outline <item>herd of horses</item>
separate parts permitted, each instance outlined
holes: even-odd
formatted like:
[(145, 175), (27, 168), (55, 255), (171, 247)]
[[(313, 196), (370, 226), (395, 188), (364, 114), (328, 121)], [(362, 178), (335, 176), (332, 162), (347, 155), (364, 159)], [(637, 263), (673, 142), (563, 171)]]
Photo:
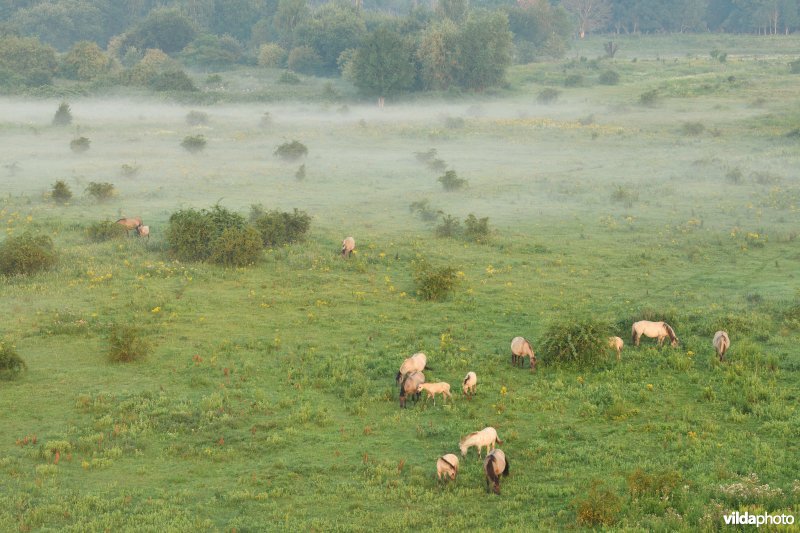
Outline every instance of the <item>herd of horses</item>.
[[(477, 447), (479, 459), (482, 448), (486, 448), (486, 454), (483, 464), (487, 490), (491, 487), (495, 494), (500, 494), (500, 476), (507, 477), (511, 469), (508, 459), (501, 449), (495, 448), (495, 444), (503, 444), (493, 426), (463, 436), (459, 443), (462, 458), (466, 457), (469, 447)], [(404, 360), (395, 377), (399, 387), (399, 399), (401, 408), (406, 407), (406, 398), (411, 397), (416, 401), (424, 390), (428, 393), (427, 399), (433, 398), (435, 406), (435, 395), (440, 393), (444, 399), (452, 399), (449, 382), (426, 383), (423, 371), (432, 369), (427, 363), (427, 357), (423, 352), (418, 352)], [(677, 347), (679, 340), (673, 328), (667, 323), (643, 320), (635, 322), (632, 326), (632, 342), (638, 347), (643, 336), (657, 340), (658, 346), (662, 346), (668, 337), (671, 347)], [(528, 358), (531, 372), (535, 372), (537, 360), (531, 343), (523, 337), (514, 337), (511, 342), (511, 362), (513, 366), (522, 366), (524, 359)], [(459, 469), (459, 459), (457, 455), (450, 453), (437, 457), (436, 465), (437, 479), (455, 480)], [(726, 331), (719, 330), (714, 334), (712, 344), (720, 361), (724, 361), (724, 356), (730, 346), (730, 339)], [(462, 382), (462, 391), (465, 396), (471, 397), (476, 393), (477, 377), (475, 371), (469, 371)], [(608, 339), (608, 346), (616, 351), (618, 361), (625, 342), (619, 337), (614, 336)], [(345, 253), (344, 242), (341, 254)]]

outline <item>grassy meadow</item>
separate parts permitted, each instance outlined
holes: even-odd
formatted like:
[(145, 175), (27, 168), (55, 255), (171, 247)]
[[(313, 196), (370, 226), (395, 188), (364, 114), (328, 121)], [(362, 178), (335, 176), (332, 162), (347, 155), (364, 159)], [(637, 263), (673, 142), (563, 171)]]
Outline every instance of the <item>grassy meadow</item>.
[[(248, 101), (260, 74), (238, 71), (220, 74), (232, 95), (215, 104), (178, 104), (127, 95), (69, 99), (74, 120), (67, 128), (49, 125), (60, 101), (0, 99), (0, 220), (7, 236), (30, 230), (52, 236), (60, 255), (56, 268), (27, 277), (0, 278), (1, 340), (14, 346), (29, 368), (18, 379), (0, 382), (0, 530), (148, 531), (383, 530), (570, 530), (596, 525), (627, 530), (717, 530), (729, 510), (800, 514), (800, 240), (800, 75), (790, 73), (800, 37), (621, 38), (616, 59), (601, 59), (603, 38), (581, 41), (562, 62), (515, 66), (506, 89), (484, 95), (435, 95), (388, 101), (384, 110), (351, 100), (352, 88), (304, 78), (296, 93), (277, 87), (274, 104)], [(313, 222), (306, 242), (265, 251), (261, 262), (242, 269), (172, 261), (163, 236), (171, 212), (216, 205), (246, 214), (251, 205), (309, 212)], [(559, 365), (537, 348), (551, 325), (587, 315), (609, 322), (626, 343), (620, 362), (611, 354), (594, 366)], [(440, 485), (434, 476), (437, 457), (457, 452), (460, 437), (489, 425), (497, 428), (512, 469), (499, 497), (486, 492), (481, 464), (471, 449), (454, 484)], [(399, 406), (394, 376), (402, 360), (418, 350), (428, 354), (427, 380), (451, 383), (455, 401)], [(492, 235), (486, 244), (436, 236), (433, 224), (410, 212), (409, 204), (428, 200), (429, 207), (457, 217), (488, 217)], [(458, 270), (459, 286), (444, 303), (417, 299), (413, 265), (421, 259)], [(108, 335), (113, 324), (140, 325), (153, 349), (146, 359), (121, 365), (107, 361)], [(93, 222), (141, 215), (152, 236), (91, 243), (85, 230)], [(669, 321), (682, 341), (678, 347), (630, 346), (630, 323), (641, 318)], [(444, 191), (433, 171), (414, 156), (431, 149), (469, 184), (463, 191)], [(536, 374), (510, 366), (509, 340), (518, 334), (530, 339), (541, 363)], [(305, 160), (287, 164), (272, 155), (277, 145), (295, 138), (309, 147)], [(718, 363), (710, 340), (717, 329), (727, 329), (733, 342), (726, 362)], [(99, 203), (83, 192), (90, 182), (113, 182), (118, 196)], [(64, 180), (76, 196), (64, 206), (48, 195), (56, 180)], [(477, 397), (462, 397), (459, 383), (470, 369), (478, 373)], [(179, 145), (187, 135), (204, 135), (206, 150), (191, 155)], [(354, 235), (358, 252), (347, 261), (337, 256), (342, 238)], [(90, 150), (76, 155), (68, 145), (79, 135), (91, 139)], [(208, 114), (208, 124), (189, 126), (185, 118), (192, 109)], [(557, 100), (543, 104), (538, 97), (547, 88), (558, 90)], [(613, 86), (597, 81), (609, 69), (620, 75)], [(710, 57), (712, 48), (727, 52), (726, 62)]]

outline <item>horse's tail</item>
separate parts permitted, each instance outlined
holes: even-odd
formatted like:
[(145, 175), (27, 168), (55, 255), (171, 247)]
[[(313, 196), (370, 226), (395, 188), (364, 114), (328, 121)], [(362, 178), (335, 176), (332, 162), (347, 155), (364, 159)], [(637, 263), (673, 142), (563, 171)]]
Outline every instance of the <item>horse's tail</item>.
[(510, 464), (507, 458), (506, 457), (505, 463), (505, 467), (502, 473), (503, 476), (506, 477), (510, 474)]
[(499, 483), (499, 478), (496, 473), (494, 468), (495, 456), (490, 454), (487, 460), (485, 467), (486, 473), (490, 480), (496, 485)]
[(399, 394), (400, 398), (404, 398), (405, 396), (405, 382), (407, 381), (409, 374), (405, 374), (400, 382), (399, 387)]
[(495, 438), (495, 442), (499, 444), (503, 444), (503, 443), (502, 439), (501, 441), (497, 435)]
[(637, 341), (637, 331), (636, 333), (635, 323), (632, 327), (632, 332), (631, 336), (632, 342), (633, 343), (635, 344)]

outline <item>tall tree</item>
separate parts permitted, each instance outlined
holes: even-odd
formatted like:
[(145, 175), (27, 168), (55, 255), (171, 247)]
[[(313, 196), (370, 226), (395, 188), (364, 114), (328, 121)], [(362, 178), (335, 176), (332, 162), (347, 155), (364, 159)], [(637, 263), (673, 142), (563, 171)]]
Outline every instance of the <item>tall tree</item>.
[(366, 37), (356, 52), (351, 69), (354, 83), (361, 91), (378, 97), (379, 106), (383, 106), (385, 97), (410, 89), (413, 85), (415, 80), (414, 49), (410, 42), (397, 32), (383, 28), (379, 28)]
[(424, 33), (421, 41), (417, 50), (417, 55), (421, 68), (420, 73), (424, 89), (445, 90), (457, 82), (459, 72), (461, 52), (459, 46), (459, 27), (453, 22), (447, 18), (430, 26)]
[(512, 38), (506, 13), (498, 11), (478, 11), (470, 14), (459, 35), (458, 44), (460, 50), (459, 71), (459, 80), (462, 87), (472, 90), (482, 90), (488, 87), (499, 85), (504, 81), (505, 71), (511, 62)]
[(595, 30), (604, 29), (611, 22), (612, 6), (610, 0), (562, 0), (562, 4), (564, 8), (575, 16), (578, 22), (578, 33), (581, 39), (585, 38), (586, 33)]
[(339, 2), (331, 2), (324, 5), (314, 11), (311, 17), (297, 27), (295, 33), (295, 45), (310, 45), (321, 58), (323, 69), (331, 72), (336, 70), (337, 60), (340, 54), (346, 49), (357, 48), (366, 33), (366, 27), (363, 17), (363, 12), (354, 6)]

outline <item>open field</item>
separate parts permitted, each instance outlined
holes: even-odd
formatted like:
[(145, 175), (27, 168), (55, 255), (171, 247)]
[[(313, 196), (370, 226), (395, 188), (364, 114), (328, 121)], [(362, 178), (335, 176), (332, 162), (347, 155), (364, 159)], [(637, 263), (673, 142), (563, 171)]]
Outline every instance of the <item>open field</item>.
[[(502, 95), (392, 103), (383, 110), (347, 102), (182, 106), (125, 98), (71, 100), (74, 124), (63, 129), (49, 125), (58, 102), (0, 99), (0, 164), (1, 183), (0, 218), (9, 236), (31, 230), (52, 235), (61, 256), (55, 269), (28, 277), (0, 278), (3, 341), (12, 342), (29, 367), (18, 380), (0, 382), (0, 530), (317, 530), (414, 529), (547, 530), (580, 528), (580, 507), (597, 481), (593, 508), (612, 517), (613, 527), (641, 530), (716, 530), (729, 510), (800, 514), (800, 240), (800, 92), (788, 66), (800, 38), (687, 38), (681, 41), (623, 39), (617, 59), (598, 61), (603, 39), (580, 43), (565, 62), (514, 67)], [(256, 266), (233, 269), (171, 261), (163, 236), (170, 214), (183, 207), (208, 207), (216, 203), (245, 214), (252, 203), (283, 210), (303, 209), (314, 217), (307, 242), (268, 251)], [(537, 349), (550, 324), (588, 314), (607, 320), (627, 343), (620, 362), (609, 359), (591, 368), (557, 365)], [(455, 482), (441, 488), (435, 478), (436, 457), (457, 452), (459, 437), (489, 425), (497, 428), (512, 469), (500, 497), (486, 493), (479, 461), (471, 450)], [(402, 360), (418, 350), (429, 355), (428, 381), (448, 381), (455, 391), (452, 404), (398, 406), (394, 376)], [(494, 233), (485, 245), (434, 236), (434, 228), (409, 211), (410, 203), (423, 201), (462, 220), (470, 213), (488, 218)], [(421, 258), (457, 269), (462, 282), (450, 300), (430, 303), (416, 298), (412, 262)], [(117, 322), (142, 325), (154, 349), (145, 361), (117, 365), (106, 361), (109, 328)], [(152, 227), (152, 238), (90, 243), (85, 228), (95, 221), (135, 215)], [(682, 342), (679, 347), (630, 346), (630, 323), (645, 316), (670, 321)], [(464, 191), (444, 192), (433, 172), (413, 156), (431, 148), (470, 185)], [(510, 367), (509, 341), (525, 335), (541, 357), (537, 374)], [(295, 138), (309, 146), (304, 181), (293, 178), (299, 165), (274, 158), (275, 146)], [(89, 182), (114, 182), (119, 196), (100, 204), (82, 193)], [(733, 342), (726, 364), (717, 362), (710, 340), (716, 329), (727, 329)], [(68, 206), (52, 203), (47, 194), (57, 179), (65, 179), (76, 196)], [(469, 401), (456, 389), (469, 370), (478, 373), (478, 395)], [(209, 143), (198, 155), (184, 152), (179, 142), (198, 133)], [(358, 253), (347, 261), (337, 256), (341, 238), (354, 235)], [(92, 140), (88, 152), (73, 154), (68, 143), (79, 134)], [(548, 86), (561, 91), (554, 104), (538, 104), (536, 96)], [(186, 125), (190, 109), (208, 113), (207, 126)], [(598, 76), (610, 68), (621, 76), (617, 85), (599, 85)], [(247, 73), (228, 73), (232, 86), (244, 86)], [(713, 47), (729, 53), (725, 64), (708, 56)], [(122, 164), (140, 168), (134, 178), (120, 175)], [(643, 94), (654, 91), (650, 105), (641, 104)]]

